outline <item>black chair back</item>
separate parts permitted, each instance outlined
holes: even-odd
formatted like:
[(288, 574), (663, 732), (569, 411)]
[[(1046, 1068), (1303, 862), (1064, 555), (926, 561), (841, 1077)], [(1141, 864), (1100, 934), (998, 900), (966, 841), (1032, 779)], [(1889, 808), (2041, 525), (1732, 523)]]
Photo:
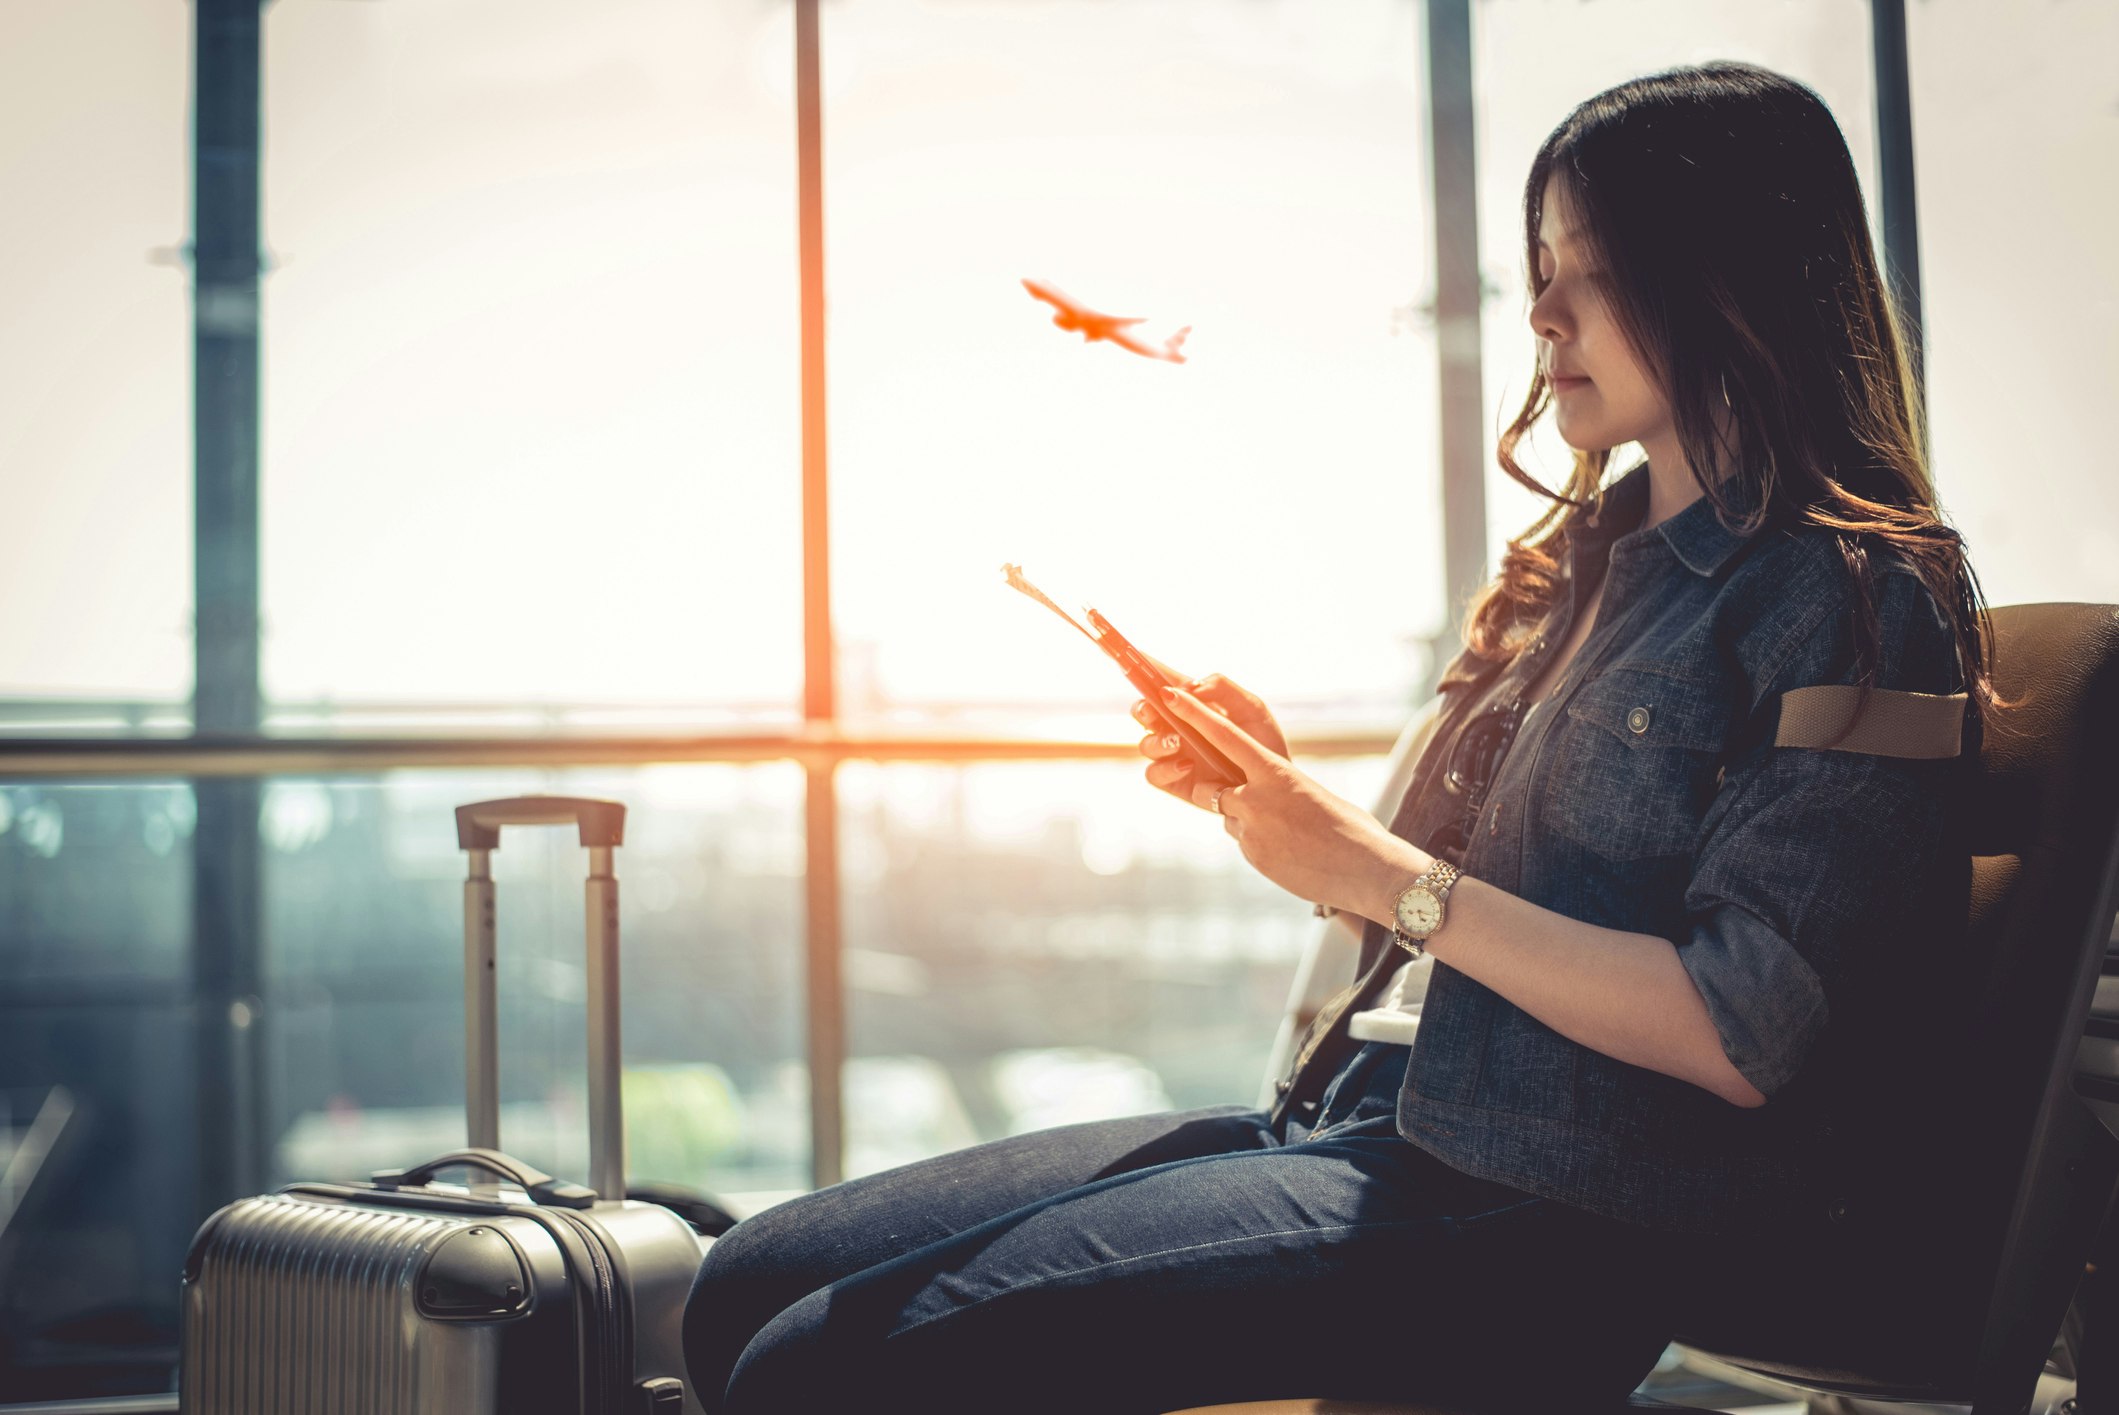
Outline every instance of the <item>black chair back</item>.
[(1997, 607), (1989, 618), (1995, 684), (2006, 700), (2025, 700), (1964, 759), (1963, 875), (1962, 927), (1893, 952), (1921, 960), (1893, 997), (1901, 1020), (1884, 1123), (1849, 1142), (1879, 1159), (1854, 1173), (1801, 1232), (1715, 1251), (1699, 1281), (1706, 1295), (1677, 1338), (1686, 1345), (1767, 1376), (1849, 1395), (1972, 1404), (1977, 1415), (2024, 1410), (2061, 1324), (2119, 1173), (2119, 1145), (2073, 1088), (2077, 1052), (2119, 902), (2119, 605), (2054, 603)]

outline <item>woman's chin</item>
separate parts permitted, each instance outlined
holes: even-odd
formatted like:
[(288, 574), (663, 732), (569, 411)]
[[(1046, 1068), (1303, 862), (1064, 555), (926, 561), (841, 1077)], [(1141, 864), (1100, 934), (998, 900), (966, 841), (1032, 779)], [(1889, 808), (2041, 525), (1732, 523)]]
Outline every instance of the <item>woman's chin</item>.
[(1582, 452), (1605, 451), (1631, 440), (1621, 429), (1605, 423), (1602, 419), (1588, 417), (1577, 414), (1571, 417), (1562, 412), (1555, 417), (1554, 426), (1563, 441), (1572, 449)]

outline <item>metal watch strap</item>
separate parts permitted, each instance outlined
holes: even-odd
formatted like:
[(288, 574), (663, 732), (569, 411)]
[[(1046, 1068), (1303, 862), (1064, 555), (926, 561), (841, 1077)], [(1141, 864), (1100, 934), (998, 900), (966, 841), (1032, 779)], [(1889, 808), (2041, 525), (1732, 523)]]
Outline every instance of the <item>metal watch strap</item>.
[[(1425, 888), (1436, 897), (1438, 904), (1446, 911), (1448, 895), (1456, 882), (1461, 878), (1461, 871), (1447, 861), (1438, 859), (1400, 894), (1415, 888)], [(1391, 923), (1393, 942), (1417, 960), (1426, 954), (1425, 941), (1404, 932), (1397, 924), (1394, 900), (1393, 918)], [(1438, 923), (1435, 932), (1443, 926)]]

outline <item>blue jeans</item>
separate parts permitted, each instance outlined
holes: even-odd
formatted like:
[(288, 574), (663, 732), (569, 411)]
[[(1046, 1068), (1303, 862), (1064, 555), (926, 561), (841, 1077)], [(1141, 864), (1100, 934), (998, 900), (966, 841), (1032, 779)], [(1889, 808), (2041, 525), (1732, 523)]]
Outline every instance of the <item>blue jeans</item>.
[(1457, 1172), (1396, 1134), (1394, 1109), (1407, 1049), (1369, 1042), (1327, 1088), (1314, 1126), (1275, 1132), (1262, 1111), (1230, 1105), (1061, 1126), (979, 1145), (832, 1186), (762, 1211), (718, 1238), (704, 1261), (684, 1317), (689, 1375), (709, 1413), (852, 1410), (1158, 1412), (1205, 1404), (1287, 1397), (1477, 1399), (1550, 1411), (1633, 1390), (1669, 1342), (1681, 1288), (1667, 1236)]

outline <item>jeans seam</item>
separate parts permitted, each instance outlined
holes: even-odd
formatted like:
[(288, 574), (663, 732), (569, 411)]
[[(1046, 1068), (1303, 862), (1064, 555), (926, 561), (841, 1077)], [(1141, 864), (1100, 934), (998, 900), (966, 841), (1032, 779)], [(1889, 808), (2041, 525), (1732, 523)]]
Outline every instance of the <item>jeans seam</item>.
[(998, 1299), (1033, 1290), (1046, 1284), (1088, 1273), (1120, 1268), (1131, 1264), (1240, 1243), (1299, 1234), (1315, 1234), (1405, 1228), (1437, 1224), (1448, 1224), (1489, 1217), (1543, 1201), (1536, 1196), (1495, 1209), (1462, 1215), (1438, 1215), (1420, 1219), (1341, 1224), (1319, 1227), (1300, 1227), (1228, 1238), (1136, 1255), (1047, 1275), (1016, 1285), (889, 1332), (885, 1339), (894, 1339), (933, 1324), (963, 1314)]

